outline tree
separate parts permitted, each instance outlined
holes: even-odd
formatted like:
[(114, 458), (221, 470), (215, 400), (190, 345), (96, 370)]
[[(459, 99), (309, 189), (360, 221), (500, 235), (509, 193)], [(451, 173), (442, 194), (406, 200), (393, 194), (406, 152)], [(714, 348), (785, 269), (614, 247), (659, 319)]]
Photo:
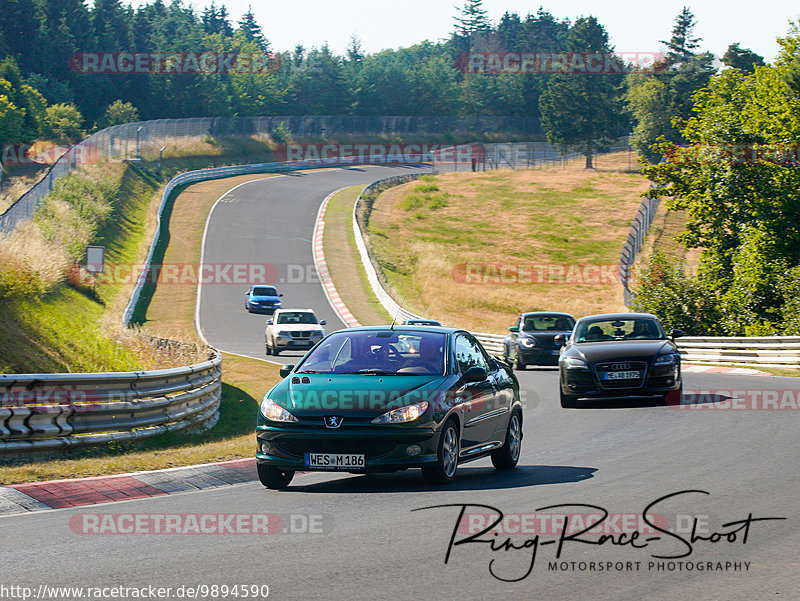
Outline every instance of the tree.
[(688, 61), (695, 56), (695, 50), (699, 47), (699, 43), (703, 39), (693, 37), (693, 31), (696, 24), (695, 17), (688, 7), (683, 7), (682, 11), (677, 17), (672, 32), (671, 40), (667, 41), (661, 40), (661, 43), (665, 44), (668, 50), (667, 57), (668, 63), (673, 64)]
[(140, 119), (138, 111), (135, 106), (128, 102), (124, 102), (120, 100), (116, 100), (112, 104), (108, 106), (100, 120), (95, 124), (95, 129), (102, 129), (111, 126), (140, 121)]
[(81, 126), (83, 122), (83, 117), (74, 105), (63, 104), (51, 105), (46, 110), (46, 115), (47, 123), (53, 135), (59, 139), (70, 142), (75, 142), (82, 137)]
[(213, 1), (210, 5), (205, 8), (202, 14), (201, 19), (204, 30), (206, 34), (220, 34), (226, 37), (232, 37), (233, 33), (233, 29), (229, 21), (227, 9), (224, 5), (217, 7)]
[(477, 32), (489, 30), (491, 27), (487, 17), (487, 12), (483, 7), (483, 0), (468, 0), (465, 4), (459, 11), (459, 16), (453, 17), (456, 22), (455, 31), (456, 35), (463, 38), (468, 38)]
[(653, 148), (660, 136), (677, 145), (683, 141), (679, 127), (673, 124), (674, 118), (681, 122), (691, 119), (693, 106), (692, 97), (699, 90), (705, 87), (716, 70), (713, 64), (714, 57), (709, 53), (698, 53), (700, 38), (694, 37), (693, 31), (696, 24), (693, 15), (686, 7), (676, 18), (670, 41), (662, 41), (667, 47), (666, 58), (655, 66), (655, 72), (634, 71), (627, 76), (626, 106), (635, 120), (631, 145), (648, 161), (657, 162), (662, 155)]
[(694, 115), (680, 128), (684, 144), (679, 146), (662, 139), (660, 150), (671, 160), (645, 168), (645, 174), (659, 186), (651, 192), (666, 198), (668, 209), (684, 211), (687, 217), (685, 229), (680, 238), (689, 248), (702, 248), (698, 275), (708, 284), (707, 288), (718, 300), (719, 322), (724, 334), (738, 336), (782, 333), (792, 313), (787, 310), (797, 290), (800, 261), (800, 175), (797, 168), (797, 147), (792, 141), (800, 138), (800, 100), (786, 85), (786, 76), (800, 52), (796, 36), (784, 43), (784, 54), (776, 66), (757, 67), (751, 75), (736, 69), (727, 69), (710, 79), (709, 85), (694, 95)]
[(726, 52), (721, 59), (723, 63), (730, 67), (738, 69), (744, 73), (753, 73), (756, 66), (764, 66), (765, 64), (763, 57), (748, 49), (741, 49), (739, 42), (728, 46)]
[[(618, 137), (625, 123), (620, 95), (621, 75), (615, 74), (602, 74), (576, 70), (572, 72), (560, 72), (552, 75), (539, 101), (543, 128), (551, 144), (564, 144), (580, 147), (586, 159), (586, 168), (592, 168), (593, 155), (612, 139)], [(607, 33), (594, 17), (582, 17), (572, 27), (567, 38), (567, 48), (571, 55), (571, 61), (581, 59), (583, 53), (599, 53), (609, 58), (613, 50), (609, 46)], [(623, 65), (617, 64), (620, 74)]]
[(255, 42), (261, 51), (265, 54), (269, 52), (269, 43), (264, 35), (262, 30), (256, 21), (252, 10), (252, 6), (248, 4), (248, 9), (239, 22), (239, 27), (237, 31), (242, 33), (246, 41)]

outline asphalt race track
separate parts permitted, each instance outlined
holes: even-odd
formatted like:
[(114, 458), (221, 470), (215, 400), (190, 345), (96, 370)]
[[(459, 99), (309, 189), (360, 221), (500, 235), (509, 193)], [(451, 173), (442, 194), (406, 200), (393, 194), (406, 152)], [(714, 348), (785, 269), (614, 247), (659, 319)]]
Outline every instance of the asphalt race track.
[[(455, 482), (438, 488), (425, 485), (417, 471), (378, 476), (298, 474), (287, 492), (267, 491), (259, 483), (69, 510), (1, 517), (3, 584), (23, 586), (173, 587), (171, 599), (179, 599), (178, 586), (269, 585), (269, 599), (391, 599), (698, 600), (799, 599), (800, 518), (797, 452), (800, 428), (797, 406), (800, 378), (686, 374), (684, 386), (687, 393), (710, 391), (716, 400), (733, 396), (756, 400), (757, 410), (740, 403), (670, 407), (650, 402), (606, 404), (565, 411), (558, 405), (555, 370), (542, 368), (519, 372), (525, 405), (523, 450), (518, 469), (501, 474), (486, 460), (463, 465)], [(238, 188), (216, 206), (209, 225), (205, 262), (263, 263), (286, 267), (311, 265), (311, 230), (319, 202), (333, 190), (412, 168), (366, 168), (322, 171), (261, 180)], [(275, 534), (93, 535), (75, 532), (83, 514), (266, 514), (280, 515)], [(200, 320), (208, 341), (219, 349), (264, 358), (263, 317), (245, 313), (243, 285), (203, 286)], [(284, 306), (313, 307), (328, 322), (327, 331), (341, 327), (317, 283), (289, 279), (284, 270)], [(455, 544), (478, 532), (493, 508), (505, 513), (501, 534), (478, 537), (485, 542)], [(576, 528), (598, 523), (603, 509), (610, 514), (597, 531), (576, 535)], [(654, 528), (640, 517), (650, 503), (680, 491), (650, 508)], [(463, 505), (485, 505), (465, 508), (460, 530), (453, 530)], [(762, 411), (763, 398), (782, 399)], [(277, 359), (290, 362), (301, 355), (289, 352)], [(196, 598), (214, 598), (210, 588)]]

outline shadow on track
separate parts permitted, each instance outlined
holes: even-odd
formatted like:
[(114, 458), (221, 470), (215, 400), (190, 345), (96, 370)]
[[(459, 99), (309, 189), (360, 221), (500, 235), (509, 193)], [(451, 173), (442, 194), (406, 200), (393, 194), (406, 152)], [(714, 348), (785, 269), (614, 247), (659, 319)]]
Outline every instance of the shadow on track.
[(491, 467), (460, 467), (455, 480), (449, 484), (439, 485), (429, 485), (423, 480), (419, 470), (414, 469), (403, 472), (364, 475), (344, 474), (333, 480), (305, 485), (299, 484), (302, 480), (302, 473), (289, 487), (288, 491), (311, 493), (340, 493), (347, 494), (421, 492), (432, 491), (460, 491), (505, 489), (564, 483), (577, 482), (592, 478), (598, 468), (569, 466), (520, 466), (515, 469), (501, 472)]

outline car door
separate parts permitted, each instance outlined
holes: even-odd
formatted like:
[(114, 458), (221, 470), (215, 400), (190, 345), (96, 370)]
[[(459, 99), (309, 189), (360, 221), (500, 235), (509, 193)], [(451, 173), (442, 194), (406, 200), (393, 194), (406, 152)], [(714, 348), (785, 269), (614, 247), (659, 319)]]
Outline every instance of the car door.
[(496, 425), (498, 416), (495, 400), (495, 388), (492, 374), (493, 370), (482, 348), (475, 338), (466, 333), (459, 333), (456, 337), (454, 349), (456, 362), (460, 373), (464, 374), (470, 367), (480, 367), (486, 370), (489, 375), (486, 379), (480, 382), (463, 383), (457, 392), (462, 398), (461, 410), (464, 427), (461, 444), (463, 452), (469, 452), (470, 448), (477, 449), (482, 444), (492, 439)]

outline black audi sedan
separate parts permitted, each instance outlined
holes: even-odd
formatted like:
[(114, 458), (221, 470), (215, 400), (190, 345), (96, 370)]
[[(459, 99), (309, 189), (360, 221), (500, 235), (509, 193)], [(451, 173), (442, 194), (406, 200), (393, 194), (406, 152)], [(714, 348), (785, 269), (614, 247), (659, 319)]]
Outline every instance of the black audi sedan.
[(513, 363), (516, 369), (523, 370), (529, 365), (536, 365), (553, 366), (557, 365), (560, 352), (560, 345), (555, 342), (555, 337), (559, 334), (569, 334), (575, 325), (575, 320), (573, 316), (566, 313), (548, 312), (528, 312), (520, 315), (514, 326), (509, 328), (509, 335), (505, 336), (503, 357), (509, 364)]
[(668, 402), (672, 399), (680, 400), (682, 387), (680, 354), (673, 339), (684, 335), (681, 330), (673, 330), (667, 335), (656, 316), (642, 313), (620, 313), (586, 316), (578, 320), (570, 336), (562, 335), (556, 337), (557, 343), (565, 345), (559, 357), (559, 385), (561, 406), (567, 408), (576, 407), (579, 399), (598, 399), (658, 396)]
[(467, 331), (434, 326), (372, 326), (339, 330), (322, 339), (296, 366), (285, 366), (280, 373), (285, 378), (266, 393), (257, 415), (257, 469), (260, 480), (267, 488), (286, 488), (297, 471), (320, 471), (366, 473), (421, 468), (424, 479), (439, 483), (452, 481), (459, 464), (488, 456), (497, 469), (515, 468), (520, 454), (523, 416), (518, 381), (509, 366), (487, 354), (477, 339)]

